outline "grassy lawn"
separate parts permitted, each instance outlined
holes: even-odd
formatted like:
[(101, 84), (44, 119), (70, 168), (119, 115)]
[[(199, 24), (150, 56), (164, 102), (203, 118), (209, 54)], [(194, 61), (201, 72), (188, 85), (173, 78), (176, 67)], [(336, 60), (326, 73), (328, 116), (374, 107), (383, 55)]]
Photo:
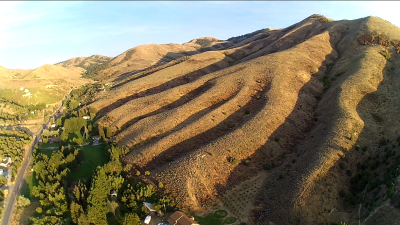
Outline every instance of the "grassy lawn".
[(49, 149), (51, 150), (47, 149), (39, 149), (39, 152), (44, 154), (48, 156), (50, 159), (50, 157), (54, 151), (59, 151), (59, 149)]
[(71, 134), (68, 135), (68, 139), (71, 143), (73, 139), (74, 138), (79, 138), (84, 139), (81, 133), (79, 132)]
[(60, 143), (41, 143), (39, 146), (39, 148), (44, 148), (55, 147), (59, 147), (60, 145)]
[(198, 216), (195, 215), (194, 217), (197, 223), (198, 222), (199, 224), (216, 225), (232, 224), (235, 223), (237, 221), (236, 218), (232, 217), (227, 217), (227, 212), (223, 210), (217, 210), (216, 212), (212, 213), (210, 213), (202, 217)]
[(37, 186), (38, 184), (38, 182), (35, 177), (34, 177), (32, 172), (29, 172), (26, 177), (25, 179), (25, 183), (21, 191), (21, 195), (22, 195), (30, 199), (31, 200), (36, 199), (32, 194), (31, 196), (31, 191), (33, 188), (33, 186)]
[(83, 146), (82, 148), (83, 158), (83, 162), (76, 171), (71, 171), (71, 178), (72, 180), (76, 180), (84, 178), (89, 178), (93, 173), (97, 166), (101, 166), (108, 162), (108, 158), (107, 151), (104, 147), (104, 145), (91, 146), (89, 145), (87, 146)]

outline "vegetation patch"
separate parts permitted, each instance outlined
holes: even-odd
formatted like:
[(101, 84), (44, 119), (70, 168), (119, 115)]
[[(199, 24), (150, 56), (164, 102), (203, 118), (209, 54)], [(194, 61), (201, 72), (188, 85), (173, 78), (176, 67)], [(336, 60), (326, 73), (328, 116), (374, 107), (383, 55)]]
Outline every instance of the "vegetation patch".
[(219, 210), (214, 213), (215, 217), (219, 218), (223, 218), (227, 216), (228, 213), (224, 210)]
[(386, 60), (390, 60), (391, 58), (391, 56), (388, 50), (386, 48), (384, 51), (383, 49), (380, 53), (381, 55), (385, 57)]
[(237, 219), (234, 217), (228, 217), (224, 219), (224, 223), (226, 224), (230, 224), (235, 223)]
[(98, 166), (101, 166), (105, 164), (108, 160), (107, 150), (106, 150), (104, 145), (98, 145), (96, 146), (83, 146), (82, 148), (83, 160), (78, 169), (72, 173), (71, 178), (73, 180), (77, 180), (81, 179), (88, 178), (91, 176)]

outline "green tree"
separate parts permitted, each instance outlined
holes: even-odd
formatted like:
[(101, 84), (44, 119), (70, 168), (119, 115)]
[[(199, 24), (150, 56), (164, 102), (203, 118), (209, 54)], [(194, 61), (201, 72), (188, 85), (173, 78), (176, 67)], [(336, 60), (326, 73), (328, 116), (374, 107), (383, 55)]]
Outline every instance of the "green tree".
[(125, 214), (125, 215), (123, 219), (122, 224), (123, 225), (138, 225), (140, 224), (140, 220), (138, 216), (134, 213), (129, 213)]
[(62, 119), (60, 118), (56, 120), (56, 126), (61, 127), (62, 127)]
[(100, 137), (103, 137), (101, 138), (105, 139), (105, 136), (103, 127), (100, 125), (98, 125), (98, 129)]
[(82, 206), (78, 204), (75, 202), (71, 202), (70, 209), (71, 214), (71, 218), (73, 222), (73, 223), (78, 224), (78, 220), (82, 213), (83, 214), (84, 212)]
[(84, 141), (80, 138), (73, 138), (73, 140), (72, 141), (78, 145), (81, 145), (83, 142)]
[(25, 197), (20, 195), (19, 197), (18, 195), (17, 202), (18, 207), (23, 208), (29, 205), (30, 205), (30, 201), (27, 197), (26, 199)]
[(69, 101), (68, 105), (68, 109), (69, 111), (73, 111), (75, 109), (79, 107), (79, 102), (73, 99)]
[(0, 175), (0, 186), (2, 186), (6, 184), (7, 183), (7, 179), (2, 175)]
[(109, 127), (107, 127), (106, 130), (106, 134), (108, 138), (112, 137), (113, 135), (112, 129)]
[(85, 119), (78, 117), (73, 117), (75, 118), (66, 119), (64, 124), (64, 128), (65, 128), (64, 132), (67, 132), (67, 134), (79, 132), (82, 128), (83, 127), (87, 125), (87, 123)]
[(60, 140), (64, 142), (68, 140), (68, 136), (67, 132), (63, 131), (60, 136)]

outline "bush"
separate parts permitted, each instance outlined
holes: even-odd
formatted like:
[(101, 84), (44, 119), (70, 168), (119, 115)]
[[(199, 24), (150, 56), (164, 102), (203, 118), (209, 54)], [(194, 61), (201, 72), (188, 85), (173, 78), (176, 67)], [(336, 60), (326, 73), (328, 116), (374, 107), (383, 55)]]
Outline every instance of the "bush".
[(149, 171), (145, 171), (145, 175), (148, 176), (150, 175), (150, 172)]
[(230, 224), (235, 223), (237, 219), (234, 217), (228, 217), (226, 218), (225, 218), (223, 222), (225, 223), (223, 224)]
[(227, 216), (227, 212), (224, 210), (219, 210), (215, 212), (214, 215), (215, 217), (220, 218), (225, 218), (223, 217)]
[(383, 50), (379, 53), (384, 56), (386, 60), (390, 60), (391, 58), (391, 56), (387, 49)]
[(285, 176), (283, 174), (279, 174), (279, 179), (281, 179)]
[(236, 158), (232, 157), (230, 157), (228, 161), (232, 164), (234, 165), (238, 163), (239, 162)]

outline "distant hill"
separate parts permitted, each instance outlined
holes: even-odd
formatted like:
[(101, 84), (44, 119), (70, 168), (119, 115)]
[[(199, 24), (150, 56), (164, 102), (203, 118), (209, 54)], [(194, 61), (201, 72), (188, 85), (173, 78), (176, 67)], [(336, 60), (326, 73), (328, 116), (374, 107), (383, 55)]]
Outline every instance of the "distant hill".
[(68, 60), (55, 64), (60, 66), (67, 67), (73, 66), (76, 67), (80, 67), (85, 69), (92, 65), (97, 64), (102, 64), (107, 62), (113, 58), (111, 57), (99, 55), (93, 55), (89, 57), (78, 57), (72, 58)]
[[(32, 104), (35, 105), (40, 103), (51, 104), (61, 101), (65, 95), (69, 92), (72, 87), (92, 82), (91, 80), (80, 77), (85, 70), (85, 69), (78, 67), (71, 66), (65, 67), (47, 64), (32, 70), (10, 70), (0, 66), (0, 74), (2, 77), (0, 84), (0, 98), (25, 106)], [(26, 92), (27, 89), (30, 92)]]
[(32, 70), (13, 69), (8, 69), (4, 67), (0, 66), (0, 78), (11, 79), (17, 79), (21, 78), (25, 75), (31, 72)]
[(400, 123), (398, 119), (400, 96), (400, 28), (374, 16), (353, 20), (334, 21), (321, 15), (312, 15), (297, 23), (283, 29), (263, 29), (223, 41), (210, 38), (196, 39), (184, 44), (140, 45), (127, 51), (109, 61), (106, 68), (98, 71), (97, 76), (116, 82), (110, 91), (98, 93), (91, 107), (99, 111), (99, 119), (95, 124), (120, 145), (131, 149), (122, 161), (133, 166), (133, 171), (149, 171), (151, 175), (136, 178), (155, 185), (162, 181), (165, 191), (174, 194), (181, 209), (201, 211), (218, 202), (232, 215), (238, 218), (238, 223), (275, 225), (298, 224), (334, 224), (343, 221), (349, 224), (398, 224), (400, 202), (399, 161)]

